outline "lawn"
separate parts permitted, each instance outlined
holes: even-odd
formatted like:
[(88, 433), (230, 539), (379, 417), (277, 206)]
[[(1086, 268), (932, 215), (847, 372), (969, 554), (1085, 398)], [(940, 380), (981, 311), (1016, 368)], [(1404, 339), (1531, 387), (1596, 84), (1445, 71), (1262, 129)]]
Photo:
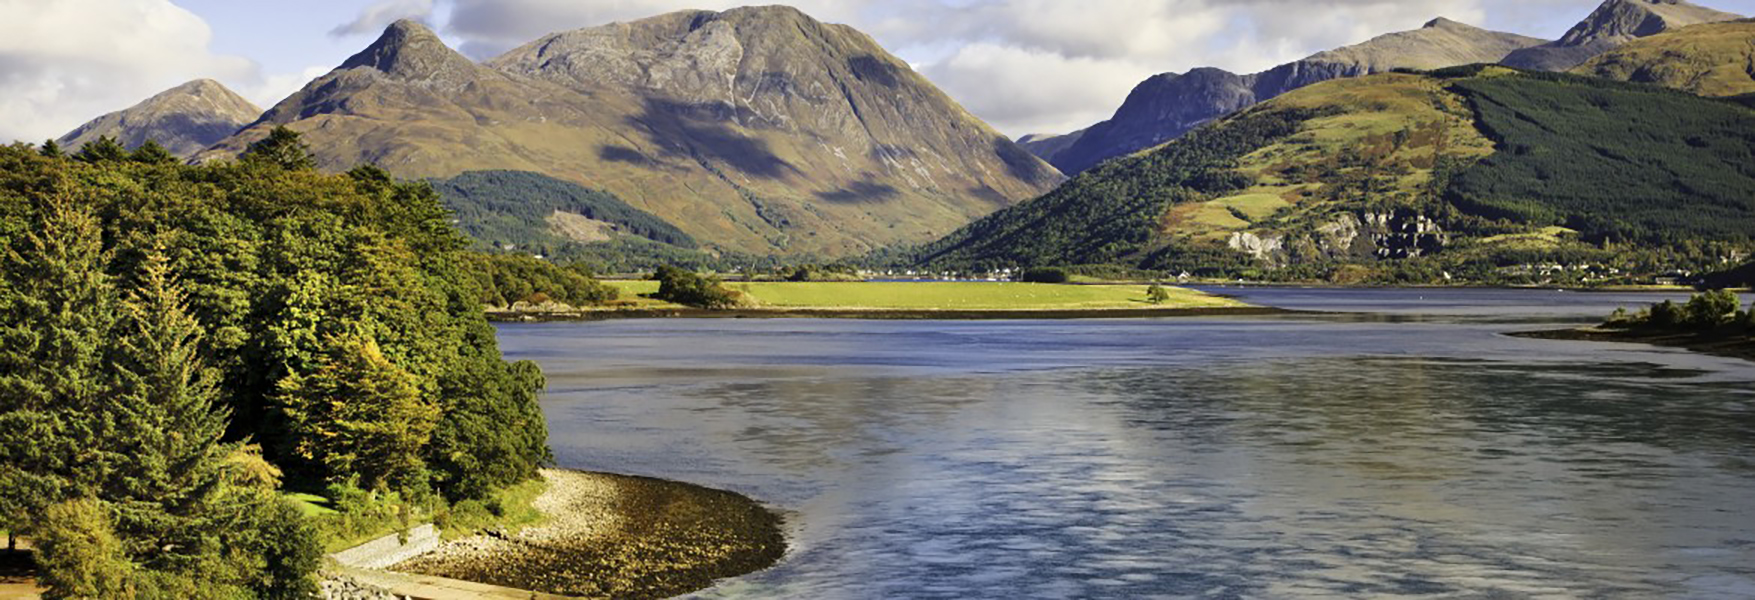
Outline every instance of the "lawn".
[(303, 514), (308, 517), (313, 517), (334, 514), (338, 512), (330, 507), (330, 500), (318, 495), (302, 493), (283, 493), (285, 498), (295, 501)]
[[(746, 293), (756, 307), (779, 308), (934, 310), (1054, 310), (1144, 308), (1207, 308), (1243, 306), (1236, 301), (1182, 288), (1168, 287), (1169, 301), (1159, 305), (1146, 303), (1146, 285), (1059, 285), (991, 282), (729, 282), (726, 287)], [(630, 298), (657, 291), (657, 283), (650, 281), (609, 281)]]

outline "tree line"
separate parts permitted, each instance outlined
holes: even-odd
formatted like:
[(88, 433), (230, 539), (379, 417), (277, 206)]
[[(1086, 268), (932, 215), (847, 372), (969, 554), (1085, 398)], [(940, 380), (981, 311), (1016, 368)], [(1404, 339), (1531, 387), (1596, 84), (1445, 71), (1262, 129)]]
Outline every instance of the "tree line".
[[(277, 129), (238, 160), (191, 166), (157, 155), (151, 143), (131, 152), (102, 139), (69, 156), (53, 144), (0, 146), (0, 445), (0, 528), (34, 540), (42, 582), (54, 598), (299, 598), (312, 596), (322, 533), (281, 496), (285, 490), (395, 498), (429, 510), (489, 497), (496, 490), (531, 479), (550, 457), (537, 397), (545, 382), (536, 364), (503, 360), (481, 307), (504, 283), (488, 285), (436, 193), (424, 182), (402, 182), (369, 165), (338, 175), (318, 173), (308, 150), (291, 130)], [(595, 283), (574, 280), (554, 289), (591, 299)]]

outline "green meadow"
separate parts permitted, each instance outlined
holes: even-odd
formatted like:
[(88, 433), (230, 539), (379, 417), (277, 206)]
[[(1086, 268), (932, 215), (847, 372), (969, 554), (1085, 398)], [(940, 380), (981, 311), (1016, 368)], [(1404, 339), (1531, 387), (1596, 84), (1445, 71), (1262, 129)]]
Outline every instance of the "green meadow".
[[(1154, 308), (1219, 308), (1244, 306), (1236, 301), (1184, 288), (1166, 287), (1170, 299), (1160, 305), (1147, 302), (1147, 285), (1062, 285), (998, 282), (729, 282), (724, 286), (742, 293), (753, 307), (790, 309), (953, 310), (1052, 310)], [(624, 298), (643, 300), (642, 296), (657, 292), (657, 281), (605, 281), (623, 291)], [(657, 307), (663, 304), (647, 300), (647, 307)]]

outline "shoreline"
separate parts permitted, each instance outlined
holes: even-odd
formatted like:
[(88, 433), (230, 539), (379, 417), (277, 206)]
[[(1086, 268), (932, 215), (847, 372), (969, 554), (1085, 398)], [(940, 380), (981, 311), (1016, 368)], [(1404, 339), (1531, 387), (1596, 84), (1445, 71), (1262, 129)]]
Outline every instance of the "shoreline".
[(764, 570), (777, 563), (787, 550), (780, 514), (741, 494), (679, 482), (643, 477), (545, 468), (542, 474), (551, 485), (534, 503), (546, 520), (513, 533), (491, 532), (445, 542), (436, 550), (390, 567), (393, 572), (428, 575), (558, 595), (592, 598), (669, 598), (711, 587), (719, 580)]
[(1533, 331), (1507, 333), (1508, 336), (1542, 340), (1633, 343), (1684, 349), (1704, 354), (1755, 362), (1755, 342), (1745, 339), (1687, 333), (1657, 332), (1630, 330), (1614, 330), (1588, 327), (1569, 329)]
[(495, 322), (588, 322), (629, 319), (656, 319), (679, 318), (704, 319), (837, 319), (860, 320), (943, 320), (964, 321), (987, 320), (1061, 320), (1162, 318), (1180, 317), (1289, 315), (1305, 312), (1267, 307), (1238, 306), (1234, 307), (1085, 309), (872, 309), (846, 308), (750, 308), (719, 310), (688, 308), (667, 308), (546, 312), (538, 311), (486, 311), (488, 319)]
[(1690, 286), (1631, 285), (1588, 286), (1520, 285), (1473, 283), (1447, 284), (1340, 284), (1316, 282), (1305, 283), (1287, 282), (1203, 282), (1195, 281), (1175, 284), (1179, 287), (1192, 289), (1209, 288), (1286, 288), (1384, 290), (1403, 289), (1541, 291), (1581, 293), (1643, 293), (1660, 294), (1693, 293), (1698, 289)]

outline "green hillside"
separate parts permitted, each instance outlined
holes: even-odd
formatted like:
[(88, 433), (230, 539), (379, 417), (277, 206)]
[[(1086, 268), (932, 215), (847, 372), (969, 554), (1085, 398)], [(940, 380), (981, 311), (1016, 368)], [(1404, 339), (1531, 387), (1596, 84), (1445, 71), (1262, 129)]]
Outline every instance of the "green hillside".
[(495, 247), (513, 246), (521, 248), (610, 241), (619, 237), (635, 236), (683, 248), (694, 248), (698, 245), (692, 237), (660, 218), (629, 205), (609, 192), (591, 189), (537, 173), (514, 171), (473, 171), (449, 179), (432, 181), (444, 204), (454, 212), (462, 230), (476, 240)]
[(1574, 73), (1618, 80), (1657, 84), (1706, 96), (1719, 97), (1755, 93), (1755, 18), (1733, 21), (1695, 25), (1636, 40), (1595, 58), (1575, 69)]
[(1750, 244), (1755, 228), (1755, 113), (1732, 102), (1704, 99), (1657, 87), (1477, 65), (1428, 73), (1398, 73), (1318, 84), (1248, 110), (1180, 140), (1086, 173), (1047, 196), (999, 212), (918, 250), (914, 261), (931, 268), (962, 269), (1060, 265), (1117, 265), (1133, 268), (1291, 279), (1436, 280), (1447, 274), (1477, 281), (1517, 275), (1521, 267), (1537, 263), (1588, 265), (1595, 277), (1711, 264)]
[(1459, 174), (1447, 196), (1468, 213), (1537, 226), (1562, 225), (1582, 232), (1587, 238), (1660, 243), (1691, 239), (1748, 240), (1755, 227), (1755, 114), (1743, 108), (1643, 86), (1607, 84), (1578, 77), (1534, 74), (1517, 77), (1463, 79), (1450, 87), (1475, 106), (1482, 129), (1502, 150)]

